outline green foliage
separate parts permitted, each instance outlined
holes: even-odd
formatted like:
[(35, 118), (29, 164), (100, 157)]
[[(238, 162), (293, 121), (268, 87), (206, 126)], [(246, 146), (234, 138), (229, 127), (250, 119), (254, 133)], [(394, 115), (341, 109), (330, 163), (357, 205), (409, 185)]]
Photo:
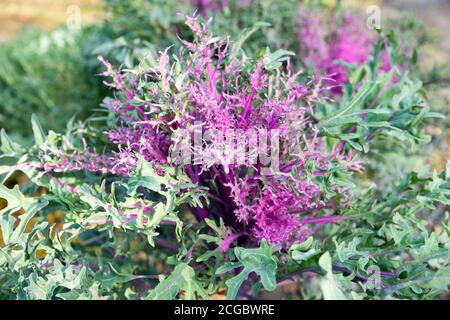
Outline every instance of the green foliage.
[(184, 263), (182, 263), (177, 265), (169, 277), (162, 280), (160, 284), (153, 289), (147, 297), (147, 299), (154, 300), (167, 300), (174, 299), (179, 292), (183, 291), (185, 299), (190, 300), (200, 297), (205, 300), (208, 297), (206, 292), (201, 285), (195, 278), (195, 271), (191, 267)]
[(24, 137), (30, 134), (28, 123), (30, 115), (34, 113), (38, 114), (43, 121), (45, 126), (51, 126), (56, 130), (64, 129), (68, 120), (77, 113), (79, 117), (86, 117), (92, 109), (98, 105), (103, 97), (100, 80), (94, 76), (95, 70), (88, 67), (85, 60), (89, 58), (82, 48), (81, 43), (90, 37), (91, 30), (84, 30), (78, 33), (62, 29), (51, 33), (42, 33), (38, 31), (27, 31), (11, 42), (0, 44), (0, 101), (0, 127), (9, 130), (13, 130), (15, 134)]
[(256, 273), (260, 278), (261, 283), (266, 290), (273, 291), (276, 286), (276, 272), (278, 259), (274, 255), (275, 249), (269, 245), (264, 241), (262, 241), (260, 248), (254, 249), (248, 249), (237, 247), (233, 250), (238, 262), (229, 262), (218, 268), (216, 272), (218, 275), (230, 272), (233, 269), (243, 267), (242, 271), (234, 277), (226, 281), (227, 289), (227, 299), (235, 299), (241, 286), (251, 273)]
[(319, 266), (327, 273), (321, 281), (320, 286), (325, 300), (346, 300), (346, 298), (342, 291), (339, 288), (334, 277), (332, 269), (332, 262), (330, 254), (327, 252), (321, 256), (319, 260)]

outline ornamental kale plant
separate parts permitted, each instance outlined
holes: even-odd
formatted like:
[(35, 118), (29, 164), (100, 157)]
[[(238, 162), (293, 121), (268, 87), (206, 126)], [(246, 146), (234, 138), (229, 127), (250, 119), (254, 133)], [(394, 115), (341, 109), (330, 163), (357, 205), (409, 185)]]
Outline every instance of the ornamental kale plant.
[[(308, 79), (291, 63), (289, 51), (264, 49), (252, 55), (242, 46), (246, 39), (216, 36), (207, 29), (212, 21), (184, 15), (184, 22), (194, 35), (193, 40), (180, 38), (180, 51), (170, 47), (162, 50), (157, 61), (150, 68), (142, 64), (132, 68), (115, 67), (103, 57), (105, 85), (113, 92), (103, 103), (104, 115), (84, 122), (70, 121), (64, 134), (44, 130), (36, 117), (31, 118), (35, 144), (27, 148), (11, 140), (5, 131), (1, 132), (0, 195), (5, 207), (0, 210), (0, 298), (5, 299), (208, 299), (223, 295), (230, 299), (259, 298), (271, 291), (282, 292), (287, 284), (297, 284), (299, 298), (350, 299), (432, 299), (447, 291), (450, 284), (448, 215), (450, 166), (443, 172), (410, 172), (383, 193), (374, 185), (367, 187), (362, 178), (373, 140), (384, 139), (416, 144), (429, 141), (421, 129), (425, 119), (438, 116), (430, 111), (419, 84), (397, 65), (396, 45), (383, 33), (363, 62), (346, 70), (347, 85), (334, 100), (326, 78), (322, 73)], [(423, 217), (439, 211), (440, 232), (432, 232)], [(388, 46), (392, 66), (380, 73), (380, 54)], [(28, 177), (19, 185), (10, 186), (17, 171)]]

